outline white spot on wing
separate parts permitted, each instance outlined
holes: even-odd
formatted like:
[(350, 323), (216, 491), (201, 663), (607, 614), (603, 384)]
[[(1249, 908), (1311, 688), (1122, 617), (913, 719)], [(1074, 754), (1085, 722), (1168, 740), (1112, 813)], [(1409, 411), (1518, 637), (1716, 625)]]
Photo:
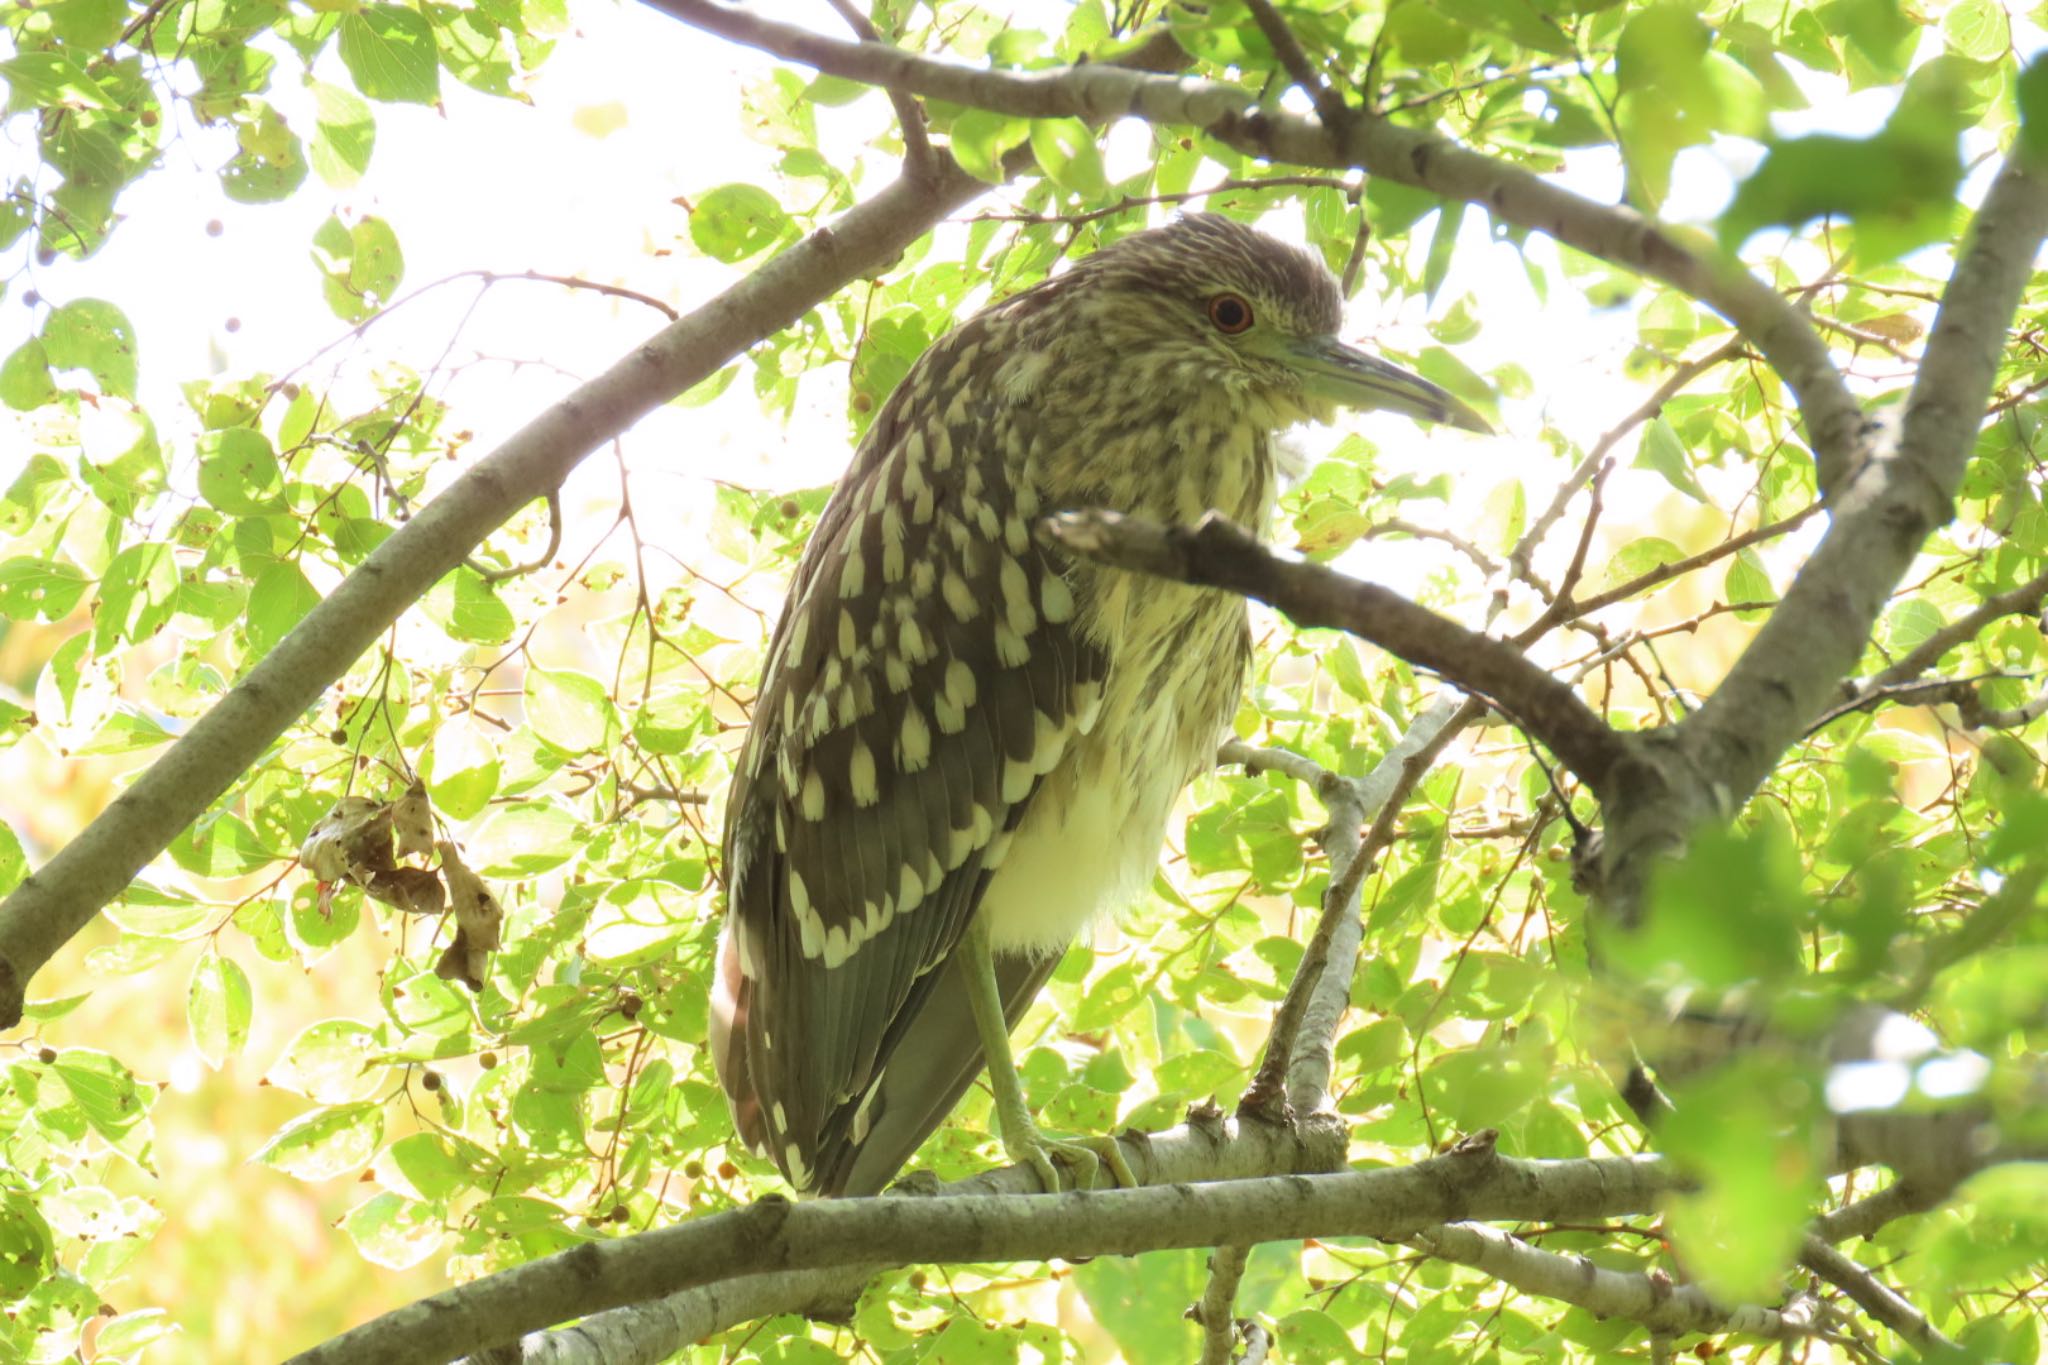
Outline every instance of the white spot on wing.
[(901, 730), (902, 769), (909, 774), (926, 768), (930, 758), (931, 740), (929, 729), (922, 713), (914, 702), (906, 708)]
[(857, 806), (865, 808), (876, 804), (879, 798), (875, 762), (873, 753), (865, 742), (856, 737), (853, 744), (849, 768), (849, 776), (854, 800)]

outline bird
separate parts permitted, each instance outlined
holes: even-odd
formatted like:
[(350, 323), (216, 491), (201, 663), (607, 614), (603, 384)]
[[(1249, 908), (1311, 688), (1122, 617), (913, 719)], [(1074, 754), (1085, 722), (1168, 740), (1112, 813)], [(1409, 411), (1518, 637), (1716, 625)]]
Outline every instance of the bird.
[(1124, 908), (1150, 881), (1178, 794), (1209, 765), (1238, 704), (1252, 649), (1246, 603), (1233, 594), (1150, 579), (1068, 557), (1037, 529), (1055, 511), (1100, 507), (1172, 524), (1215, 512), (1258, 526), (1276, 499), (1275, 434), (1351, 406), (1484, 432), (1486, 420), (1436, 384), (1342, 342), (1343, 290), (1318, 256), (1224, 216), (1201, 212), (1125, 236), (972, 316), (930, 345), (880, 407), (802, 553), (771, 641), (728, 794), (722, 851), (728, 903), (713, 973), (709, 1044), (741, 1138), (804, 1196), (880, 1193), (987, 1066), (1004, 1151), (1055, 1191), (1064, 1164), (1076, 1186), (1135, 1181), (1112, 1140), (1058, 1141), (1036, 1129), (1014, 1066), (1008, 1037), (1070, 943), (1100, 914)]

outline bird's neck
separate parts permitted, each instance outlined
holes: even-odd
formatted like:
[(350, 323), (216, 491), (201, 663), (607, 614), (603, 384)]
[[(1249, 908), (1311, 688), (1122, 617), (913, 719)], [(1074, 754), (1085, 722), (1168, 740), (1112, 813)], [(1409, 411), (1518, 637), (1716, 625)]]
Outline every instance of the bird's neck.
[(1128, 385), (1103, 404), (1100, 389), (1093, 391), (1099, 406), (1090, 414), (1065, 401), (1056, 380), (1035, 397), (1045, 437), (1039, 475), (1050, 507), (1098, 506), (1167, 523), (1191, 524), (1213, 509), (1244, 525), (1261, 529), (1270, 516), (1276, 481), (1270, 431), (1277, 425), (1252, 394), (1213, 386), (1195, 389), (1184, 384)]

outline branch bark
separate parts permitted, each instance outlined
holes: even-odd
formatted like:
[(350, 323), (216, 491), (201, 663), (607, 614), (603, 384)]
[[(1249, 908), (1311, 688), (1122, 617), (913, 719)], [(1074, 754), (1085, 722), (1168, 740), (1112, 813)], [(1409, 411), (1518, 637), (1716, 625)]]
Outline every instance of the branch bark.
[[(757, 1318), (850, 1305), (882, 1265), (866, 1264), (828, 1269), (767, 1273), (705, 1285), (587, 1317), (574, 1328), (531, 1334), (522, 1341), (521, 1365), (656, 1365), (684, 1345)], [(1224, 1180), (1341, 1170), (1347, 1140), (1342, 1125), (1324, 1119), (1285, 1125), (1237, 1121), (1210, 1107), (1190, 1111), (1186, 1124), (1158, 1134), (1127, 1132), (1118, 1139), (1136, 1173), (1148, 1184)], [(929, 1191), (940, 1198), (963, 1194), (1008, 1195), (1040, 1193), (1039, 1177), (1029, 1168), (1011, 1165)], [(921, 1188), (915, 1173), (901, 1184), (904, 1189)]]
[(1981, 426), (2001, 347), (2036, 252), (2048, 230), (2048, 187), (2016, 161), (2008, 161), (1988, 192), (1945, 292), (1897, 438), (1860, 465), (1831, 498), (1832, 524), (1763, 627), (1698, 711), (1674, 728), (1642, 735), (1614, 786), (1626, 799), (1608, 800), (1603, 892), (1616, 920), (1632, 922), (1651, 860), (1682, 845), (1692, 828), (1739, 808), (1833, 698), (1855, 667), (1891, 594), (1933, 531), (1952, 516), (1952, 500)]
[(1798, 395), (1824, 490), (1860, 463), (1866, 422), (1822, 339), (1803, 313), (1771, 286), (1704, 244), (1696, 251), (1671, 230), (1627, 208), (1601, 204), (1428, 132), (1398, 125), (1363, 111), (1347, 111), (1341, 124), (1256, 106), (1252, 92), (1219, 82), (1079, 66), (1031, 73), (987, 70), (876, 45), (840, 42), (710, 0), (648, 0), (656, 7), (702, 30), (845, 78), (1020, 117), (1145, 118), (1148, 122), (1196, 126), (1241, 152), (1302, 166), (1354, 168), (1464, 202), (1483, 205), (1500, 220), (1544, 233), (1581, 250), (1670, 284), (1715, 308), (1743, 332)]
[(1318, 564), (1282, 559), (1229, 521), (1213, 514), (1193, 528), (1166, 527), (1107, 511), (1062, 512), (1042, 524), (1066, 549), (1098, 561), (1183, 582), (1226, 589), (1271, 604), (1302, 626), (1340, 628), (1447, 678), (1462, 689), (1488, 698), (1545, 744), (1597, 794), (1627, 749), (1625, 743), (1568, 687), (1506, 643), (1469, 630), (1375, 584), (1355, 580)]
[(1602, 1317), (1624, 1317), (1662, 1334), (1737, 1332), (1772, 1340), (1789, 1340), (1813, 1335), (1817, 1327), (1810, 1303), (1799, 1299), (1783, 1311), (1752, 1305), (1721, 1307), (1696, 1285), (1675, 1283), (1657, 1272), (1635, 1274), (1599, 1268), (1589, 1259), (1543, 1251), (1493, 1227), (1464, 1223), (1428, 1229), (1407, 1239), (1408, 1244), (1435, 1257), (1475, 1267), (1524, 1292), (1574, 1304)]
[(963, 1195), (939, 1198), (883, 1197), (793, 1204), (780, 1198), (620, 1240), (592, 1243), (451, 1289), (385, 1315), (293, 1358), (291, 1365), (437, 1365), (468, 1352), (516, 1340), (521, 1333), (593, 1311), (753, 1274), (859, 1265), (1064, 1259), (1226, 1243), (1354, 1235), (1399, 1241), (1439, 1223), (1472, 1219), (1538, 1220), (1581, 1219), (1643, 1213), (1681, 1182), (1672, 1165), (1654, 1157), (1522, 1162), (1486, 1152), (1446, 1156), (1399, 1168), (1045, 1195)]

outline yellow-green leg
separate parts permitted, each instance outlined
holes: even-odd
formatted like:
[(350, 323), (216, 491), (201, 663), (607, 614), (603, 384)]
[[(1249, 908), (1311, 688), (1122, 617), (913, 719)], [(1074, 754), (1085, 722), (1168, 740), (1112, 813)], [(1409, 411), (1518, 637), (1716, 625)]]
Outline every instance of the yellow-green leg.
[(1134, 1189), (1139, 1183), (1114, 1138), (1106, 1137), (1075, 1142), (1057, 1141), (1042, 1135), (1031, 1117), (1014, 1061), (987, 928), (980, 913), (974, 915), (963, 943), (969, 998), (986, 1059), (1000, 1134), (1011, 1161), (1032, 1166), (1047, 1193), (1062, 1189), (1053, 1158), (1057, 1157), (1073, 1167), (1076, 1189), (1093, 1189), (1105, 1165), (1112, 1184)]

